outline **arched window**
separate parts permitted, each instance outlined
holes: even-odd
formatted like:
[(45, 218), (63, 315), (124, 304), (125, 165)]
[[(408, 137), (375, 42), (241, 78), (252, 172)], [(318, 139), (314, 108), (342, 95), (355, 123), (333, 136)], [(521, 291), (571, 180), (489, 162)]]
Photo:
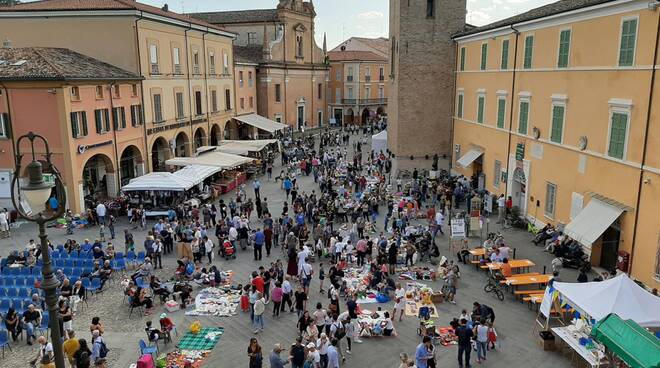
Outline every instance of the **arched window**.
[(296, 56), (298, 57), (302, 57), (304, 56), (303, 51), (303, 37), (299, 35), (297, 37), (296, 35), (296, 40), (297, 46), (296, 51), (297, 49)]

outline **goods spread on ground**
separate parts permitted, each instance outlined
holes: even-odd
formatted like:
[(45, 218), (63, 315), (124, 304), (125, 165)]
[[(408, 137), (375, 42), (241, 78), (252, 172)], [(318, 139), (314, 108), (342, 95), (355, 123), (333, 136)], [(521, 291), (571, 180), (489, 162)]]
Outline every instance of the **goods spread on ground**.
[(225, 286), (220, 288), (214, 287), (205, 288), (199, 292), (195, 299), (195, 309), (186, 312), (186, 315), (192, 316), (199, 315), (208, 315), (220, 317), (227, 317), (236, 315), (236, 311), (240, 301), (240, 290), (233, 290), (230, 288)]

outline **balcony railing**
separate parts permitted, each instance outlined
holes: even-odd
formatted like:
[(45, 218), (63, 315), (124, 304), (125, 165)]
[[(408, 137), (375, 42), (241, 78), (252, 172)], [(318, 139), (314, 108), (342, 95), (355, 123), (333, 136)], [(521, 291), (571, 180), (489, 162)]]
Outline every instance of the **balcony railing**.
[(374, 99), (342, 99), (342, 104), (347, 105), (357, 105), (355, 104), (364, 105), (372, 105), (383, 104), (387, 104), (387, 98), (376, 98)]
[(351, 75), (347, 76), (347, 80), (348, 82), (352, 82), (353, 80), (353, 76), (349, 76)]
[(151, 67), (151, 74), (160, 74), (159, 71), (159, 65), (157, 64), (153, 64), (152, 62)]

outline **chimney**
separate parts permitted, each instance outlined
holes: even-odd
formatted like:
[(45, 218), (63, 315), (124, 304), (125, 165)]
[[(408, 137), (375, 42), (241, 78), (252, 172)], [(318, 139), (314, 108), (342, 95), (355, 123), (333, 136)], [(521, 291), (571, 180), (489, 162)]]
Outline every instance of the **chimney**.
[(2, 47), (6, 49), (11, 49), (12, 47), (12, 42), (7, 38), (5, 38), (4, 42), (3, 40), (3, 45)]
[(161, 9), (166, 12), (170, 10), (169, 9), (167, 2), (166, 5), (165, 3)]

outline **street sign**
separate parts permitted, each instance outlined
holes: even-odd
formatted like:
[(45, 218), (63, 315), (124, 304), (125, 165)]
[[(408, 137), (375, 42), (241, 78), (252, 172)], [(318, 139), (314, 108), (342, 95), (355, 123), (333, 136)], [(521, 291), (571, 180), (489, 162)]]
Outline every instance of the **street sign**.
[(524, 159), (525, 149), (525, 144), (523, 143), (518, 143), (516, 146), (516, 159), (517, 161), (521, 161)]

